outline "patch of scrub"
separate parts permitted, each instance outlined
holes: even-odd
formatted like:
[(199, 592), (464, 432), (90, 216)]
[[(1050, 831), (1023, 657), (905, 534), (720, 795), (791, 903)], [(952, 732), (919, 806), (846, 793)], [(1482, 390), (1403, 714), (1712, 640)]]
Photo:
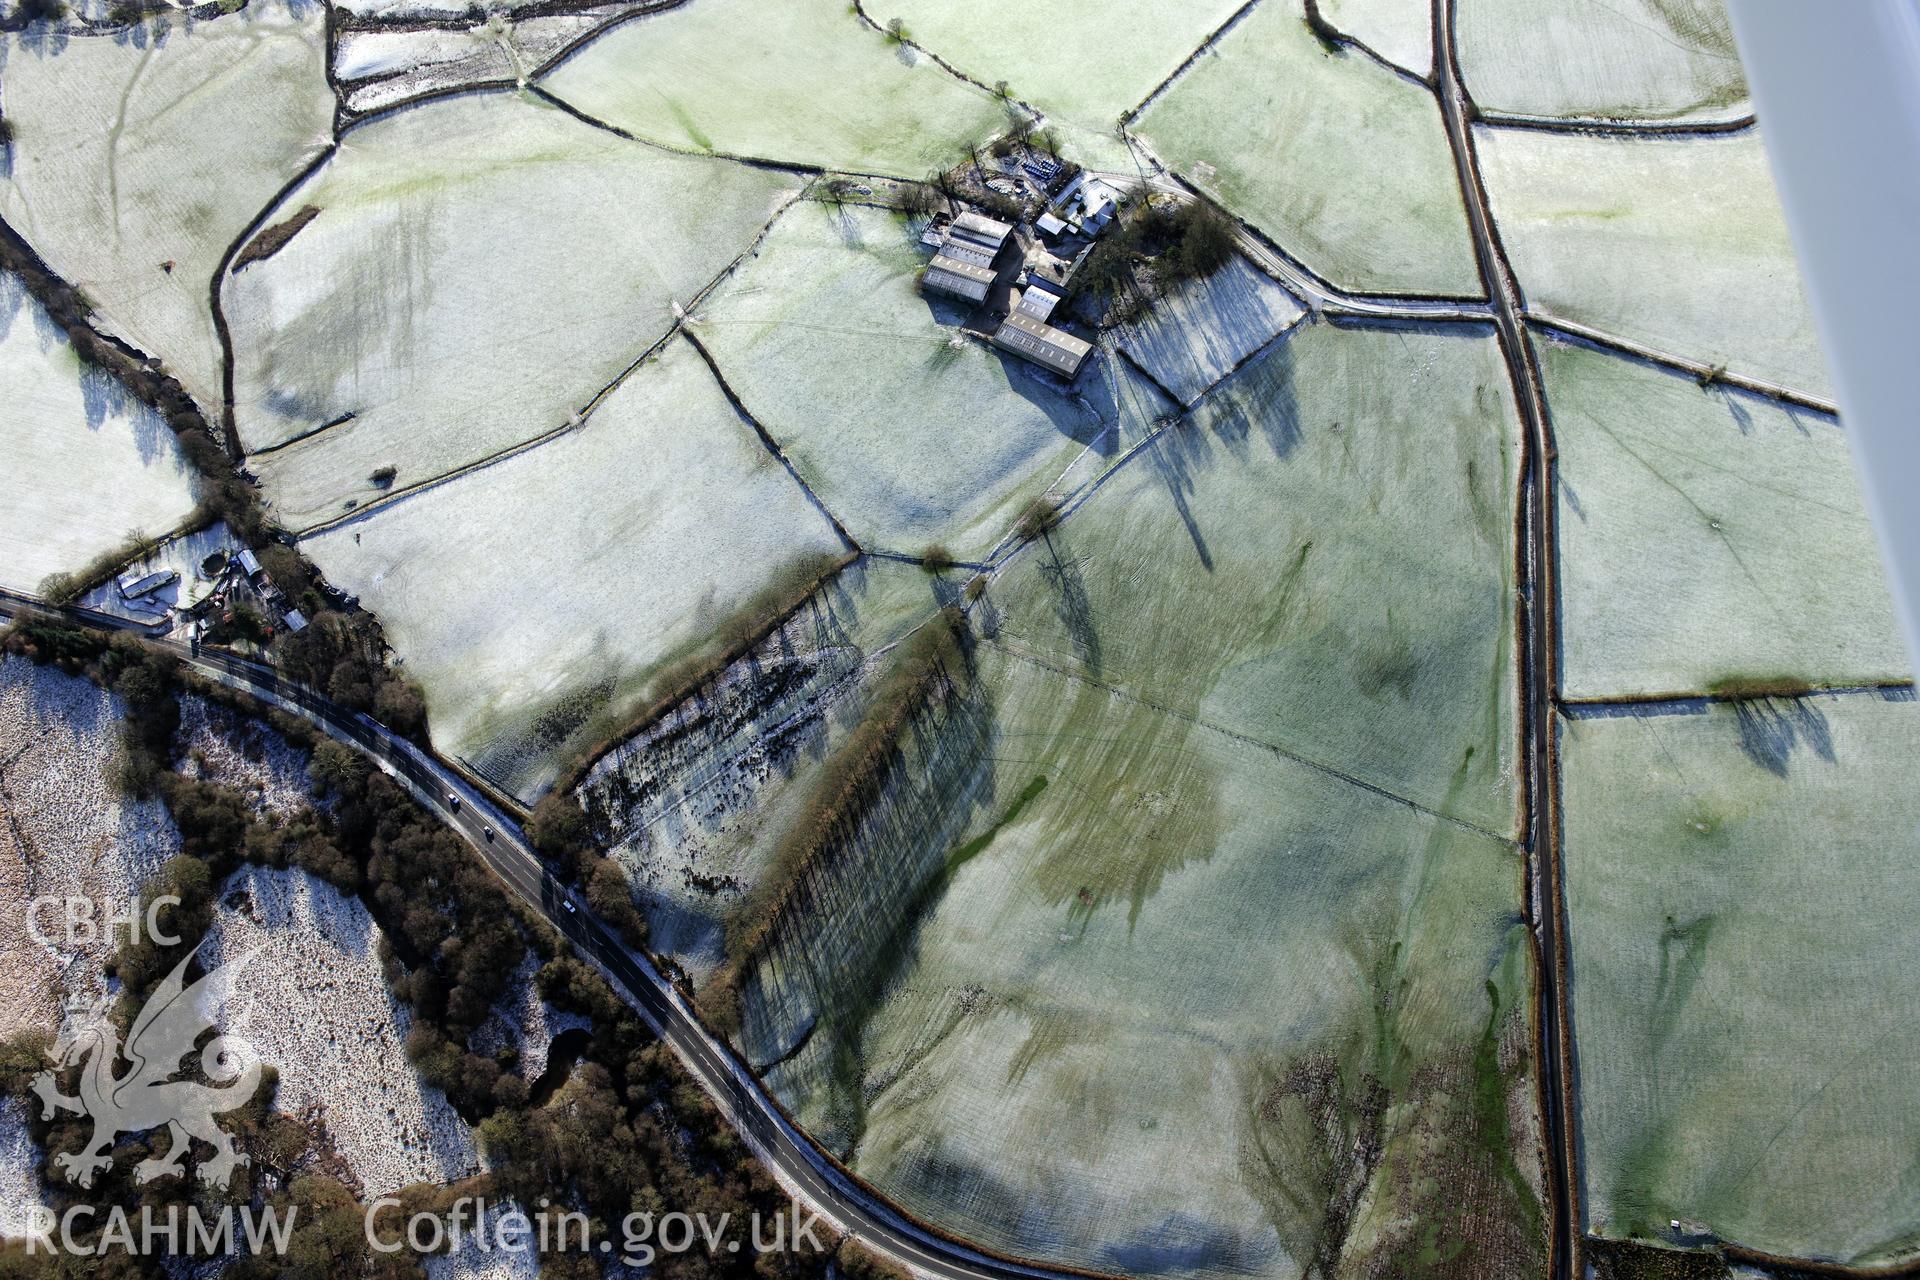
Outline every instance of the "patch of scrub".
[(125, 545), (133, 534), (160, 535), (182, 524), (196, 507), (195, 478), (167, 424), (105, 372), (86, 365), (17, 276), (0, 271), (0, 450), (4, 450), (9, 480), (0, 496), (0, 585), (32, 593), (48, 575), (81, 570), (96, 558)]
[(1007, 111), (995, 98), (868, 26), (842, 0), (702, 0), (623, 24), (572, 55), (543, 78), (542, 87), (585, 113), (638, 136), (679, 149), (914, 178), (953, 165), (974, 145), (1007, 128)]
[(612, 854), (629, 872), (637, 901), (649, 921), (649, 943), (702, 982), (722, 961), (726, 920), (758, 882), (804, 807), (811, 771), (841, 744), (866, 709), (869, 686), (889, 647), (959, 596), (957, 578), (931, 576), (918, 567), (869, 558), (836, 573), (793, 617), (669, 713), (598, 760), (580, 787), (579, 797)]
[(541, 14), (516, 21), (508, 11), (491, 11), (487, 19), (462, 30), (427, 29), (357, 30), (342, 32), (336, 42), (333, 67), (347, 94), (347, 106), (354, 112), (372, 112), (417, 95), (475, 84), (524, 81), (565, 47), (633, 6), (611, 3), (574, 12)]
[(1458, 0), (1456, 48), (1463, 78), (1477, 105), (1489, 113), (1539, 117), (1666, 121), (1707, 121), (1737, 118), (1748, 110), (1747, 87), (1723, 0), (1567, 0), (1545, 7), (1527, 0)]
[(863, 547), (915, 555), (936, 542), (964, 561), (985, 556), (1025, 509), (1089, 448), (1104, 459), (1119, 455), (1123, 433), (1136, 427), (1147, 402), (1124, 386), (1085, 371), (1072, 389), (959, 329), (964, 311), (919, 293), (915, 281), (927, 258), (909, 221), (890, 211), (804, 202), (789, 208), (757, 251), (695, 315), (693, 327), (741, 399)]
[[(1529, 976), (1517, 914), (1517, 856), (1507, 844), (1427, 816), (1257, 745), (1069, 676), (988, 642), (977, 647), (969, 702), (912, 733), (915, 757), (948, 767), (903, 769), (834, 858), (847, 866), (774, 950), (751, 1007), (818, 1019), (768, 1079), (797, 1116), (886, 1194), (944, 1229), (1012, 1253), (1112, 1272), (1297, 1276), (1341, 1255), (1364, 1259), (1378, 1274), (1405, 1274), (1422, 1245), (1410, 1222), (1438, 1220), (1479, 1276), (1527, 1275), (1540, 1261), (1539, 1205), (1519, 1172), (1536, 1158), (1524, 1011)], [(835, 964), (849, 930), (891, 930), (860, 952), (880, 967)], [(869, 919), (866, 905), (897, 893), (908, 874), (905, 913)]]
[(526, 452), (433, 487), (302, 543), (328, 577), (380, 615), (393, 647), (425, 690), (436, 747), (463, 759), (511, 793), (531, 801), (550, 784), (566, 756), (613, 732), (639, 705), (665, 692), (675, 673), (719, 651), (736, 616), (763, 613), (791, 600), (844, 547), (829, 523), (730, 405), (698, 355), (677, 341), (620, 385), (583, 426)]
[[(14, 655), (0, 658), (0, 902), (0, 1039), (26, 1029), (58, 1026), (63, 996), (94, 998), (104, 993), (101, 966), (114, 949), (102, 940), (48, 946), (35, 939), (26, 916), (34, 898), (86, 897), (97, 902), (125, 902), (136, 896), (154, 872), (179, 850), (179, 836), (162, 801), (126, 798), (116, 786), (124, 711), (117, 699), (89, 681)], [(41, 932), (61, 933), (56, 912), (40, 920)]]
[(552, 1009), (540, 995), (536, 981), (541, 965), (537, 956), (529, 950), (486, 1020), (471, 1035), (469, 1047), (476, 1054), (491, 1055), (510, 1048), (515, 1055), (514, 1072), (530, 1082), (537, 1080), (546, 1069), (550, 1050), (556, 1037), (570, 1030), (590, 1028), (592, 1020), (580, 1014)]
[(1562, 741), (1567, 896), (1573, 979), (1571, 998), (1581, 1069), (1579, 1112), (1589, 1229), (1608, 1238), (1663, 1242), (1671, 1219), (1701, 1224), (1719, 1238), (1779, 1255), (1879, 1266), (1911, 1259), (1920, 1236), (1914, 1196), (1920, 1128), (1909, 1066), (1920, 1053), (1920, 944), (1909, 911), (1920, 886), (1920, 798), (1911, 781), (1920, 746), (1920, 709), (1907, 700), (1859, 693), (1704, 705), (1568, 721)]
[(310, 756), (265, 723), (197, 695), (186, 695), (180, 699), (180, 723), (174, 744), (180, 773), (238, 791), (261, 815), (286, 818), (312, 807), (312, 786), (307, 773)]
[(1181, 426), (1161, 434), (993, 578), (983, 616), (1005, 644), (1057, 666), (1314, 762), (1419, 805), (1506, 835), (1516, 824), (1512, 548), (1517, 429), (1499, 351), (1490, 337), (1316, 324), (1300, 328), (1221, 386)]
[(984, 84), (1006, 81), (1013, 95), (1046, 113), (1050, 126), (1068, 125), (1063, 141), (1084, 134), (1114, 134), (1121, 114), (1134, 109), (1239, 7), (1244, 0), (1131, 0), (1066, 0), (1047, 9), (1043, 33), (1034, 29), (1032, 7), (1018, 0), (977, 0), (961, 7), (941, 0), (871, 0), (866, 11), (880, 24), (899, 18), (913, 40)]
[(1475, 139), (1491, 207), (1531, 311), (1567, 319), (1658, 350), (1828, 398), (1832, 389), (1761, 140), (1757, 133), (1679, 138), (1625, 138), (1481, 126)]
[(8, 120), (12, 127), (11, 174), (0, 179), (0, 212), (58, 275), (81, 290), (105, 327), (160, 360), (210, 415), (222, 405), (220, 352), (208, 289), (229, 246), (281, 187), (318, 156), (329, 141), (335, 101), (325, 79), (325, 6), (260, 0), (233, 14), (215, 17), (151, 14), (134, 28), (42, 39), (18, 33), (0, 36)]
[(1183, 282), (1157, 301), (1137, 320), (1122, 325), (1115, 336), (1115, 343), (1184, 403), (1190, 403), (1305, 314), (1303, 306), (1288, 291), (1237, 254), (1216, 272), (1202, 279)]
[(598, 130), (532, 98), (496, 93), (442, 100), (390, 115), (349, 134), (336, 158), (283, 201), (276, 219), (310, 205), (320, 210), (283, 248), (226, 279), (224, 303), (234, 336), (236, 421), (277, 517), (291, 528), (307, 528), (393, 490), (414, 486), (564, 426), (670, 328), (677, 312), (749, 245), (780, 199), (798, 189), (792, 177), (733, 163), (672, 155)]
[(318, 1119), (369, 1201), (416, 1182), (446, 1184), (480, 1170), (471, 1131), (437, 1089), (425, 1084), (407, 1063), (404, 1045), (411, 1026), (411, 1013), (389, 993), (378, 953), (379, 931), (363, 904), (304, 872), (249, 866), (234, 873), (220, 889), (219, 906), (199, 955), (207, 970), (250, 955), (223, 1010), (222, 1031), (245, 1039), (280, 1074), (274, 1109), (301, 1119)]
[(1301, 0), (1263, 0), (1139, 117), (1133, 128), (1161, 158), (1338, 287), (1364, 292), (1479, 296), (1481, 285), (1453, 159), (1436, 97), (1355, 49), (1329, 50), (1307, 26)]
[(1577, 344), (1545, 341), (1540, 348), (1557, 448), (1564, 689), (1573, 698), (1595, 698), (1706, 693), (1729, 679), (1761, 673), (1822, 685), (1878, 683), (1905, 678), (1911, 671), (1841, 427), (1831, 419), (1724, 388), (1701, 389), (1694, 380)]
[(1433, 61), (1433, 4), (1428, 0), (1318, 0), (1318, 11), (1335, 29), (1362, 42), (1384, 59), (1416, 76), (1425, 77), (1431, 73)]

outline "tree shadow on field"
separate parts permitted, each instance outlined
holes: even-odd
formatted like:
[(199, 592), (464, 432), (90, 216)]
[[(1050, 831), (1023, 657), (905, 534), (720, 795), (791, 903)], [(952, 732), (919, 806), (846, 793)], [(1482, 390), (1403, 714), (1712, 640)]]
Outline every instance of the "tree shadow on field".
[(1056, 529), (1045, 533), (1035, 551), (1040, 556), (1039, 573), (1053, 595), (1056, 616), (1066, 632), (1079, 662), (1092, 677), (1099, 678), (1102, 673), (1102, 648), (1093, 610), (1080, 564), (1062, 530)]
[(1737, 720), (1741, 749), (1755, 764), (1782, 779), (1788, 776), (1792, 756), (1797, 748), (1807, 748), (1829, 764), (1836, 761), (1830, 726), (1824, 714), (1808, 698), (1739, 700), (1733, 704)]

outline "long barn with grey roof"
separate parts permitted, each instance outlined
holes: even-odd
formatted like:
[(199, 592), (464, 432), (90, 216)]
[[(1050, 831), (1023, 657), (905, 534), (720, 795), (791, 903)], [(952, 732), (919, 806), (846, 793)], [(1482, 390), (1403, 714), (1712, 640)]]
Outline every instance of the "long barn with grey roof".
[(1017, 310), (1009, 314), (993, 335), (992, 340), (997, 347), (1049, 369), (1068, 379), (1075, 377), (1091, 349), (1091, 344), (1049, 324)]

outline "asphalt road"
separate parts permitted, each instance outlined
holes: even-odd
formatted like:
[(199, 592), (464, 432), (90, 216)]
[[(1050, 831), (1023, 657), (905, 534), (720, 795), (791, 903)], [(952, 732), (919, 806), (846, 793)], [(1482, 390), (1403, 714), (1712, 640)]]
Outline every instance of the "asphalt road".
[(1546, 1133), (1548, 1188), (1552, 1214), (1550, 1273), (1555, 1280), (1568, 1280), (1580, 1273), (1577, 1192), (1573, 1184), (1574, 1152), (1567, 1112), (1572, 1056), (1561, 982), (1565, 937), (1558, 846), (1558, 798), (1554, 756), (1557, 658), (1556, 518), (1551, 487), (1554, 448), (1539, 368), (1524, 323), (1524, 303), (1490, 215), (1474, 149), (1471, 108), (1458, 69), (1454, 39), (1456, 0), (1437, 0), (1434, 6), (1435, 85), (1453, 153), (1485, 289), (1493, 303), (1495, 326), (1525, 429), (1525, 462), (1522, 479), (1524, 540), (1518, 576), (1523, 618), (1524, 741), (1531, 896), (1529, 915), (1540, 949), (1537, 1016), (1540, 1039), (1541, 1102)]
[(685, 999), (648, 957), (636, 955), (542, 864), (515, 821), (446, 764), (363, 714), (346, 709), (258, 664), (209, 649), (197, 654), (161, 629), (86, 609), (49, 607), (32, 597), (0, 589), (0, 619), (10, 619), (23, 605), (95, 627), (138, 632), (163, 645), (203, 675), (251, 693), (311, 722), (333, 739), (349, 744), (409, 788), (419, 801), (470, 844), (491, 870), (597, 966), (675, 1052), (722, 1114), (793, 1197), (838, 1232), (852, 1235), (881, 1254), (937, 1280), (997, 1280), (1086, 1274), (1005, 1259), (935, 1234), (846, 1172), (797, 1128), (732, 1050), (700, 1022)]

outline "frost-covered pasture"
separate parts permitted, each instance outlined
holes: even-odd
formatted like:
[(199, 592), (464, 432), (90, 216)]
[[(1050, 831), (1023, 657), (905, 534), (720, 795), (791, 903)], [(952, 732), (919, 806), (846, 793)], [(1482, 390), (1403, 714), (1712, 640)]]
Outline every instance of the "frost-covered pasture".
[(1874, 1267), (1905, 1257), (1913, 1206), (1893, 1189), (1908, 1176), (1920, 1131), (1910, 1065), (1920, 1053), (1920, 1000), (1913, 981), (1920, 948), (1910, 917), (1920, 859), (1920, 804), (1910, 780), (1920, 744), (1920, 711), (1909, 694), (1850, 693), (1797, 699), (1675, 704), (1574, 717), (1563, 734), (1566, 894), (1577, 997), (1571, 1006), (1580, 1053), (1579, 1115), (1589, 1228), (1602, 1238), (1662, 1239), (1676, 1217), (1754, 1249)]
[(125, 543), (131, 534), (160, 535), (183, 523), (196, 505), (194, 477), (166, 423), (103, 371), (86, 366), (17, 276), (0, 271), (0, 452), (4, 452), (9, 482), (0, 496), (0, 585), (32, 593), (49, 574), (76, 571)]
[(1004, 643), (1158, 705), (1178, 709), (1499, 834), (1513, 828), (1515, 700), (1510, 634), (1516, 425), (1495, 343), (1486, 336), (1304, 325), (1241, 370), (1178, 426), (1158, 436), (993, 577), (985, 617)]
[(1427, 0), (1319, 0), (1319, 12), (1336, 30), (1362, 43), (1386, 60), (1414, 75), (1424, 77), (1431, 72), (1433, 60), (1433, 5)]
[(645, 701), (666, 693), (676, 671), (717, 654), (733, 621), (789, 603), (845, 548), (830, 524), (732, 406), (692, 346), (679, 340), (620, 384), (580, 428), (308, 539), (301, 545), (328, 576), (378, 614), (408, 673), (424, 686), (435, 744), (529, 801), (552, 781), (563, 757), (612, 732)]
[(504, 11), (493, 12), (461, 31), (441, 28), (361, 29), (343, 31), (336, 42), (333, 67), (345, 90), (348, 109), (364, 114), (419, 95), (467, 85), (525, 81), (569, 44), (631, 8), (632, 4), (606, 4), (573, 12), (539, 14), (519, 19)]
[[(1460, 1105), (1462, 1060), (1491, 1023), (1524, 1044), (1525, 949), (1514, 917), (1518, 854), (1504, 843), (1407, 808), (1309, 764), (1091, 684), (989, 641), (978, 650), (977, 692), (988, 727), (964, 786), (906, 784), (883, 800), (875, 826), (902, 831), (901, 849), (931, 844), (932, 881), (923, 910), (877, 921), (898, 936), (871, 949), (900, 963), (876, 973), (832, 964), (838, 938), (863, 924), (853, 905), (910, 868), (864, 864), (807, 926), (821, 934), (822, 962), (799, 964), (806, 946), (785, 948), (786, 965), (763, 970), (759, 1006), (802, 1044), (766, 1076), (802, 1122), (902, 1206), (994, 1247), (1119, 1273), (1298, 1274), (1309, 1267), (1323, 1201), (1305, 1193), (1339, 1144), (1309, 1122), (1309, 1081), (1342, 1076), (1326, 1101), (1347, 1115), (1374, 1075), (1393, 1096), (1377, 1166), (1356, 1171), (1366, 1190), (1352, 1236), (1361, 1254), (1395, 1240), (1411, 1217), (1449, 1219), (1421, 1169), (1457, 1200), (1502, 1191), (1498, 1158), (1482, 1158)], [(1519, 1102), (1515, 1131), (1492, 1140), (1525, 1167), (1533, 1124), (1524, 1071), (1485, 1085)], [(1486, 1217), (1450, 1229), (1456, 1242), (1496, 1233), (1514, 1210), (1484, 1201)]]
[(1190, 403), (1306, 313), (1297, 298), (1237, 254), (1215, 273), (1202, 279), (1183, 282), (1156, 300), (1139, 318), (1119, 326), (1115, 343), (1184, 403)]
[(264, 205), (327, 145), (335, 101), (325, 79), (325, 6), (300, 0), (256, 0), (233, 14), (209, 18), (161, 11), (130, 27), (57, 36), (25, 32), (0, 35), (6, 116), (13, 131), (10, 172), (0, 173), (0, 211), (54, 271), (89, 298), (102, 325), (163, 362), (206, 411), (221, 405), (221, 365), (208, 288), (225, 253)]
[(704, 0), (633, 19), (574, 53), (541, 78), (542, 87), (588, 115), (658, 144), (689, 152), (722, 154), (917, 179), (958, 162), (969, 148), (1007, 127), (1007, 110), (988, 91), (966, 82), (863, 22), (843, 0)]
[(1463, 80), (1479, 106), (1494, 115), (1615, 120), (1704, 122), (1733, 119), (1750, 110), (1745, 79), (1723, 0), (1565, 0), (1545, 7), (1527, 0), (1458, 0), (1456, 41)]
[(1824, 687), (1905, 679), (1911, 672), (1843, 432), (1834, 419), (1727, 388), (1703, 389), (1689, 377), (1578, 344), (1548, 341), (1540, 349), (1557, 443), (1564, 690), (1576, 699), (1702, 694), (1745, 677), (1785, 677)]
[[(0, 873), (0, 955), (4, 955), (4, 979), (0, 981), (0, 1037), (28, 1028), (57, 1026), (64, 996), (95, 997), (104, 990), (101, 965), (113, 948), (104, 938), (46, 945), (33, 938), (26, 916), (33, 898), (85, 897), (97, 903), (125, 903), (138, 894), (150, 877), (179, 847), (179, 836), (161, 800), (123, 797), (116, 785), (122, 711), (117, 699), (87, 680), (10, 655), (0, 659)], [(61, 912), (56, 908), (42, 914), (40, 932), (62, 936)]]
[(207, 970), (248, 956), (221, 1016), (221, 1031), (245, 1039), (280, 1074), (275, 1109), (300, 1118), (317, 1117), (369, 1200), (415, 1182), (448, 1183), (479, 1170), (471, 1131), (438, 1090), (424, 1084), (407, 1062), (404, 1047), (412, 1016), (389, 992), (377, 952), (378, 929), (363, 904), (304, 872), (248, 866), (234, 873), (220, 889), (220, 907), (199, 954)]
[(1531, 312), (1567, 319), (1660, 351), (1828, 398), (1832, 389), (1763, 146), (1758, 133), (1678, 138), (1626, 138), (1480, 126), (1475, 139), (1492, 208)]
[(444, 99), (382, 117), (351, 132), (336, 157), (277, 206), (273, 228), (304, 220), (273, 256), (247, 264), (224, 282), (224, 304), (234, 332), (236, 423), (278, 520), (302, 530), (565, 428), (670, 329), (677, 313), (750, 245), (779, 200), (799, 189), (795, 177), (725, 161), (675, 155), (599, 130), (529, 96), (490, 92)]
[(1339, 287), (1365, 292), (1479, 296), (1481, 287), (1454, 164), (1437, 100), (1432, 93), (1356, 50), (1329, 51), (1306, 25), (1300, 0), (1263, 0), (1136, 119), (1132, 127), (1160, 159), (1262, 230), (1317, 273)]
[(961, 7), (939, 0), (874, 0), (866, 9), (877, 23), (901, 19), (910, 39), (987, 85), (1004, 79), (1014, 95), (1043, 112), (1069, 146), (1091, 144), (1100, 135), (1107, 135), (1107, 150), (1124, 155), (1114, 135), (1120, 114), (1137, 106), (1241, 5), (1238, 0), (1065, 0), (1046, 9), (1043, 36), (1035, 33), (1033, 8), (1019, 0), (976, 0)]
[(790, 456), (800, 473), (864, 548), (916, 555), (936, 543), (963, 560), (978, 559), (995, 547), (1029, 505), (1089, 449), (1105, 458), (1119, 454), (1119, 438), (1164, 410), (1086, 370), (1072, 390), (1028, 364), (993, 349), (958, 329), (963, 312), (919, 293), (916, 280), (925, 258), (909, 220), (889, 211), (802, 201), (784, 213), (760, 247), (696, 313), (693, 326), (746, 408)]

